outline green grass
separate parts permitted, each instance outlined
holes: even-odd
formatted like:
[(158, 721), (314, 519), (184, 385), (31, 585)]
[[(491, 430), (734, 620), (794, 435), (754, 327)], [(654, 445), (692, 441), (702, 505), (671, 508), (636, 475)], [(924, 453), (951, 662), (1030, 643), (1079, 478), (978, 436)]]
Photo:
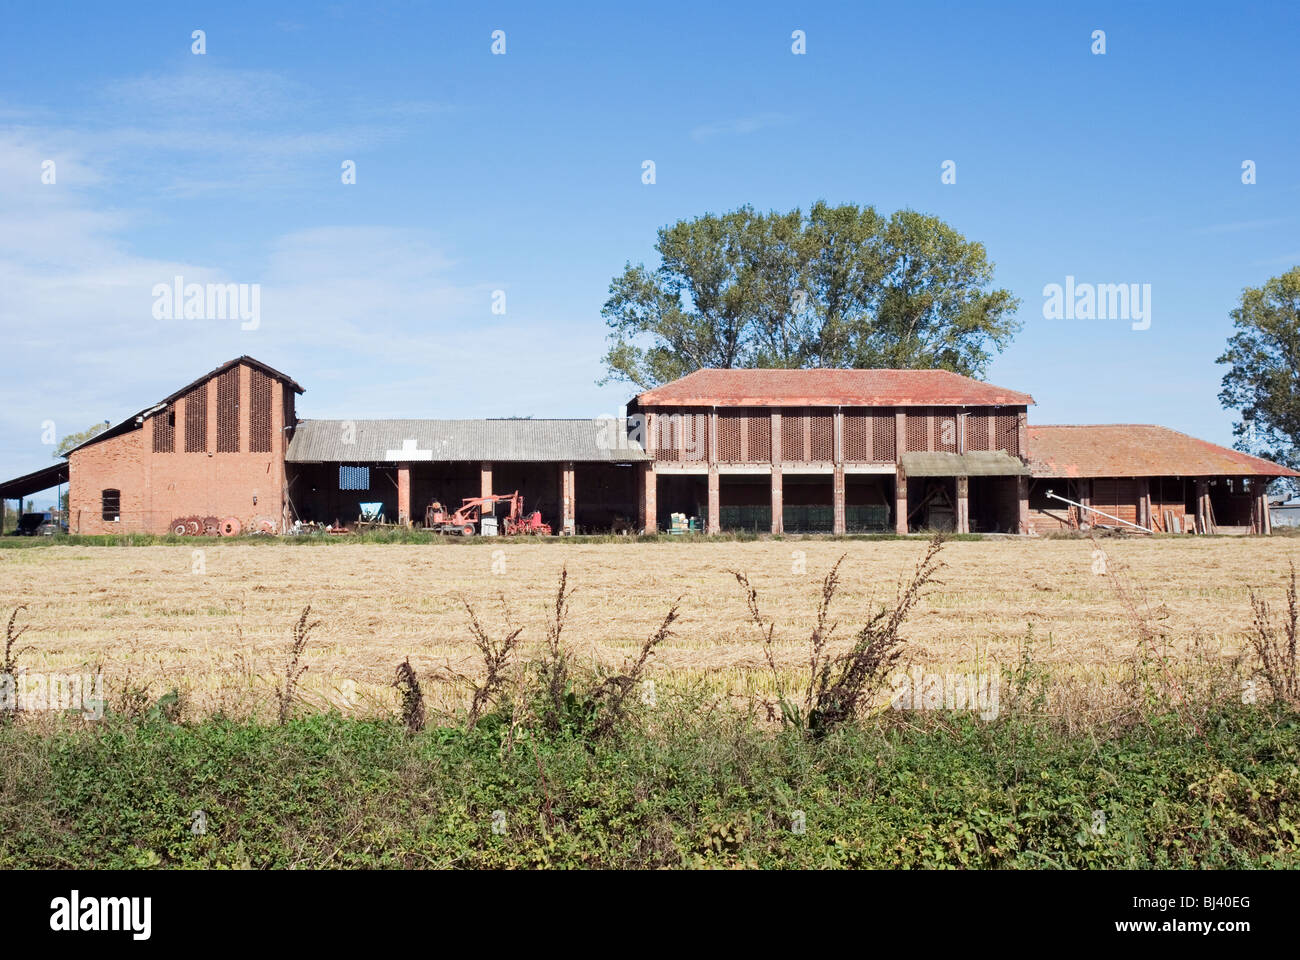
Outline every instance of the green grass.
[(1300, 866), (1300, 723), (1295, 715), (1239, 706), (1222, 707), (1196, 734), (1171, 714), (1111, 732), (1070, 735), (1031, 717), (1011, 714), (989, 724), (964, 714), (886, 715), (879, 721), (850, 725), (819, 741), (762, 728), (745, 716), (667, 700), (619, 738), (591, 743), (570, 736), (538, 740), (517, 731), (512, 750), (505, 749), (505, 730), (490, 716), (470, 733), (461, 726), (432, 727), (408, 737), (399, 721), (360, 721), (319, 713), (277, 727), (214, 719), (194, 724), (171, 723), (158, 711), (135, 721), (116, 716), (82, 726), (25, 720), (0, 724), (0, 867), (728, 867), (1211, 868)]

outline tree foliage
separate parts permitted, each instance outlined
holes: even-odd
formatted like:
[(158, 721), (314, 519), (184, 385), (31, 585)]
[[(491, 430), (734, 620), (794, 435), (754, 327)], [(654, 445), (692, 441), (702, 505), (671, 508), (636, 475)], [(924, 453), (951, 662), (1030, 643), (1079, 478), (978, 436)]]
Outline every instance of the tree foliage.
[(71, 450), (107, 429), (109, 425), (107, 421), (101, 421), (82, 431), (65, 435), (59, 442), (53, 454), (53, 459), (61, 459)]
[(1237, 411), (1240, 418), (1234, 428), (1237, 448), (1261, 455), (1293, 468), (1300, 467), (1300, 265), (1258, 287), (1244, 289), (1238, 306), (1230, 313), (1235, 329), (1217, 363), (1230, 365), (1223, 378), (1219, 399), (1225, 408)]
[(1013, 315), (1020, 302), (1006, 289), (991, 289), (993, 268), (981, 243), (969, 241), (942, 220), (904, 209), (885, 218), (870, 207), (817, 203), (805, 214), (801, 211), (759, 213), (749, 206), (721, 215), (708, 214), (659, 229), (656, 249), (662, 261), (657, 270), (629, 263), (613, 281), (602, 314), (610, 328), (606, 381), (627, 381), (645, 389), (705, 367), (853, 367), (942, 368), (977, 377), (1020, 327)]

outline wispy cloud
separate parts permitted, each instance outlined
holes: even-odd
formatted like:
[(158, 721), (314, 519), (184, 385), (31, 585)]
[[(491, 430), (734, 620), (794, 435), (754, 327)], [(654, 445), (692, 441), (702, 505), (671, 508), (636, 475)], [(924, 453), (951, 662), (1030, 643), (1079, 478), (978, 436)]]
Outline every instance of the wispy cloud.
[(777, 113), (767, 113), (759, 115), (710, 123), (697, 126), (690, 132), (693, 139), (701, 141), (721, 136), (747, 135), (788, 122), (790, 118), (786, 115)]

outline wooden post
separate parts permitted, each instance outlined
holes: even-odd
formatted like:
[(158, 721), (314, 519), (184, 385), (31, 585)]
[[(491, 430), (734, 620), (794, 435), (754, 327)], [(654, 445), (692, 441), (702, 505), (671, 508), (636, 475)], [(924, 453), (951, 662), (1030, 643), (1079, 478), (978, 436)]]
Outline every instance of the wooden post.
[(969, 520), (969, 477), (960, 475), (956, 480), (957, 493), (956, 516), (956, 533), (970, 533)]

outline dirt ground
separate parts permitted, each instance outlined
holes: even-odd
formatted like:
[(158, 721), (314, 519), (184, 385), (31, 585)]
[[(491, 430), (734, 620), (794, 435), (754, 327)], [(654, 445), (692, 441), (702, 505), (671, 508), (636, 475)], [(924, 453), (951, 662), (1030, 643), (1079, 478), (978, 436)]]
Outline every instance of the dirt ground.
[[(844, 640), (875, 604), (890, 600), (925, 548), (924, 541), (753, 541), (749, 542), (386, 544), (223, 544), (135, 547), (60, 546), (0, 550), (0, 599), (5, 613), (24, 603), (21, 665), (31, 671), (103, 670), (107, 697), (136, 685), (154, 696), (180, 688), (190, 711), (265, 712), (283, 670), (291, 627), (306, 604), (319, 621), (305, 656), (304, 701), (356, 713), (391, 711), (396, 695), (390, 684), (397, 664), (409, 656), (436, 705), (451, 705), (464, 697), (436, 678), (447, 667), (472, 675), (476, 672), (463, 599), (471, 603), (491, 632), (523, 624), (526, 652), (541, 641), (560, 568), (566, 564), (575, 593), (566, 638), (581, 656), (614, 667), (651, 633), (675, 598), (681, 597), (681, 618), (650, 672), (662, 682), (702, 681), (714, 690), (743, 695), (771, 691), (772, 679), (732, 570), (744, 571), (758, 590), (762, 611), (776, 621), (781, 666), (795, 676), (804, 662), (823, 575), (842, 553), (842, 586), (833, 608)], [(1228, 658), (1242, 648), (1251, 613), (1247, 588), (1255, 587), (1281, 608), (1289, 562), (1300, 554), (1300, 540), (1281, 538), (1170, 538), (1153, 540), (1008, 540), (948, 543), (940, 578), (904, 629), (910, 663), (950, 669), (1016, 661), (1030, 628), (1038, 661), (1072, 670), (1105, 670), (1134, 650), (1134, 621), (1108, 573), (1118, 572), (1177, 651)]]

